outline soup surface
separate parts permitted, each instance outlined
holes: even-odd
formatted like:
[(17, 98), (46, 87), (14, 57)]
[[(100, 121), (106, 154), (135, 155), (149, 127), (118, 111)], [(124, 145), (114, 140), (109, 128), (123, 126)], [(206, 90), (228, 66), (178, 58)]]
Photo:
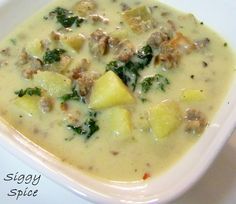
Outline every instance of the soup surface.
[(20, 27), (3, 41), (0, 45), (0, 91), (1, 95), (0, 104), (1, 109), (0, 115), (17, 130), (37, 144), (62, 160), (85, 172), (97, 177), (117, 181), (132, 181), (145, 180), (150, 177), (159, 175), (172, 165), (196, 142), (211, 123), (213, 117), (216, 113), (232, 81), (235, 70), (234, 56), (226, 42), (202, 22), (198, 21), (192, 14), (182, 13), (154, 0), (142, 0), (138, 1), (128, 0), (105, 0), (101, 1), (89, 0), (60, 0), (54, 2)]

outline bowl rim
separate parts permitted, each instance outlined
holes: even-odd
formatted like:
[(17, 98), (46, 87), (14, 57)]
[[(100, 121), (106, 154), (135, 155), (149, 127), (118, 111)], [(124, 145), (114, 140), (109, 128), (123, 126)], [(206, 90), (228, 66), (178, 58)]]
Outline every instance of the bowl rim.
[[(60, 161), (54, 156), (41, 148), (23, 136), (18, 132), (11, 128), (9, 124), (2, 120), (0, 120), (0, 144), (2, 147), (33, 168), (37, 170), (55, 182), (69, 189), (83, 198), (90, 201), (103, 204), (108, 203), (149, 203), (167, 203), (178, 197), (188, 190), (206, 171), (229, 138), (236, 126), (236, 107), (232, 107), (236, 100), (236, 96), (234, 96), (236, 92), (236, 82), (233, 83), (231, 91), (226, 100), (230, 101), (230, 104), (222, 104), (220, 113), (214, 118), (219, 118), (227, 112), (228, 116), (223, 119), (221, 126), (217, 120), (214, 123), (215, 127), (211, 127), (212, 131), (218, 134), (212, 140), (208, 147), (208, 149), (204, 152), (207, 156), (200, 157), (200, 160), (192, 166), (192, 169), (182, 177), (182, 182), (172, 186), (172, 188), (168, 190), (159, 192), (159, 194), (150, 194), (147, 192), (147, 188), (155, 187), (158, 180), (154, 178), (147, 181), (126, 184), (122, 183), (104, 182), (105, 181), (95, 179), (85, 174), (80, 171), (76, 170)], [(160, 1), (168, 4), (168, 2), (176, 6), (174, 2), (178, 3), (180, 1), (174, 0), (163, 1)], [(167, 172), (173, 177), (174, 168)], [(197, 144), (189, 151), (197, 151)], [(204, 138), (211, 133), (209, 129), (208, 133), (204, 133)], [(113, 193), (109, 193), (107, 189), (113, 189)], [(186, 160), (186, 156), (181, 159), (182, 163)], [(135, 196), (138, 192), (147, 193), (143, 194)], [(129, 195), (134, 196), (132, 201)], [(221, 3), (220, 0), (216, 0), (215, 2)], [(236, 40), (233, 47), (236, 48)], [(80, 179), (76, 181), (72, 177)], [(232, 4), (236, 7), (236, 2)], [(186, 1), (186, 10), (188, 5)], [(224, 135), (223, 138), (219, 136)], [(8, 3), (10, 0), (6, 0)], [(180, 0), (183, 2), (186, 0)], [(12, 0), (13, 2), (17, 0)]]

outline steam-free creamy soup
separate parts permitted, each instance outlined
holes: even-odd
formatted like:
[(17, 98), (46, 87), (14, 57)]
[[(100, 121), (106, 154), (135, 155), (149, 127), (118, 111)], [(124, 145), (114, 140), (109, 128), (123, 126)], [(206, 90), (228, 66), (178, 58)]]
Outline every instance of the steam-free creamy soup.
[(227, 43), (203, 23), (198, 21), (192, 14), (181, 13), (154, 0), (137, 1), (109, 0), (98, 1), (92, 0), (60, 0), (54, 2), (19, 28), (1, 43), (0, 62), (0, 98), (1, 116), (17, 130), (34, 142), (63, 161), (93, 176), (118, 181), (130, 181), (145, 180), (161, 174), (177, 161), (201, 136), (210, 124), (221, 104), (233, 78), (235, 70), (234, 57)]

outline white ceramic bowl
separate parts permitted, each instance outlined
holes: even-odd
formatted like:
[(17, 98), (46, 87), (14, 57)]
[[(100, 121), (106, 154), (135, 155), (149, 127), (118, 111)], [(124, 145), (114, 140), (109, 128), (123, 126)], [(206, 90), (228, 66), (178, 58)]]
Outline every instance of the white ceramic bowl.
[[(8, 124), (0, 123), (0, 144), (6, 149), (31, 166), (56, 182), (71, 190), (80, 196), (96, 203), (108, 204), (123, 203), (165, 203), (174, 199), (183, 193), (188, 189), (200, 178), (210, 165), (220, 151), (235, 128), (236, 122), (236, 85), (235, 81), (225, 101), (211, 125), (197, 143), (179, 162), (163, 175), (159, 177), (151, 179), (145, 182), (129, 183), (115, 183), (96, 180), (58, 161), (53, 155), (49, 154), (33, 143), (25, 138), (15, 131), (9, 128)], [(235, 39), (236, 27), (235, 21), (236, 17), (236, 1), (230, 0), (191, 0), (163, 0), (163, 2), (185, 11), (193, 13), (199, 19), (222, 35), (232, 47), (236, 50), (236, 37)], [(42, 0), (38, 1), (30, 0), (0, 0), (0, 40), (11, 31), (21, 22), (43, 6), (50, 2), (50, 0)]]

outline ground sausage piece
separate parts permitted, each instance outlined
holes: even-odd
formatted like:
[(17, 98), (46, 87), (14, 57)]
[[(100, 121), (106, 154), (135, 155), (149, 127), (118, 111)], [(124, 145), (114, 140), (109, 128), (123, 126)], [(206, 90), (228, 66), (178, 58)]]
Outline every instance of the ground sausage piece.
[(34, 74), (38, 73), (36, 72), (38, 71), (30, 68), (25, 68), (27, 69), (23, 69), (21, 73), (24, 78), (27, 79), (32, 79)]
[(123, 2), (121, 3), (120, 4), (122, 12), (123, 11), (127, 11), (127, 10), (131, 9), (129, 5), (124, 2)]
[(132, 58), (135, 53), (135, 48), (133, 44), (128, 40), (123, 40), (125, 41), (121, 41), (115, 48), (115, 52), (117, 55), (117, 59), (123, 62), (127, 62)]
[(51, 112), (53, 108), (53, 104), (52, 100), (48, 97), (41, 97), (40, 102), (40, 107), (43, 113), (46, 113)]
[(85, 96), (89, 95), (90, 92), (95, 80), (99, 77), (99, 74), (94, 72), (81, 72), (80, 77), (76, 80), (79, 90), (81, 96)]
[(151, 46), (152, 48), (157, 49), (160, 47), (161, 43), (165, 42), (163, 41), (168, 41), (170, 39), (167, 33), (163, 32), (155, 32), (153, 33), (152, 33), (147, 42), (147, 44)]
[(50, 35), (51, 40), (55, 41), (59, 41), (61, 37), (61, 33), (54, 31), (52, 31)]
[(194, 109), (188, 109), (186, 112), (185, 118), (186, 122), (186, 126), (185, 131), (194, 134), (203, 132), (205, 128), (207, 125), (207, 121), (205, 116), (201, 111)]
[(0, 53), (1, 55), (9, 57), (10, 55), (10, 48), (6, 48), (0, 51)]
[(97, 5), (95, 0), (81, 0), (77, 3), (76, 3), (73, 9), (73, 10), (77, 12), (82, 16), (86, 16), (95, 12), (97, 8)]
[(171, 69), (177, 67), (178, 63), (179, 65), (180, 57), (180, 53), (167, 42), (168, 43), (162, 43), (160, 47), (160, 53), (158, 57), (158, 63), (159, 63), (166, 69)]
[(87, 71), (90, 66), (90, 62), (86, 59), (85, 58), (81, 60), (81, 62), (78, 67), (73, 70), (72, 69), (72, 74), (71, 78), (75, 80), (81, 77), (82, 74), (83, 76), (83, 73)]
[(31, 69), (38, 70), (42, 69), (43, 65), (43, 63), (39, 58), (35, 57), (30, 57), (30, 65)]
[(22, 65), (27, 64), (29, 61), (30, 57), (28, 53), (27, 53), (25, 49), (22, 49), (22, 50), (19, 57), (19, 62), (18, 60), (17, 64)]
[(101, 15), (97, 14), (93, 14), (89, 16), (92, 20), (95, 24), (96, 23), (100, 22), (106, 24), (110, 23), (109, 22), (109, 19)]
[(89, 47), (91, 52), (97, 57), (101, 56), (106, 54), (108, 50), (108, 44), (109, 36), (104, 32), (100, 29), (95, 30), (90, 36), (89, 41)]

